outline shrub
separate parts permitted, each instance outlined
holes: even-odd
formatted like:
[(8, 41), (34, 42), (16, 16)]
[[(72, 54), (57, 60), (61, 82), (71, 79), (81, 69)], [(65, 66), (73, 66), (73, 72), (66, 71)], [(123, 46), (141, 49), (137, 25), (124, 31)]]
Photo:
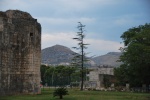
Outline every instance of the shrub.
[(55, 89), (55, 91), (53, 93), (54, 98), (55, 96), (59, 96), (60, 99), (63, 99), (63, 95), (68, 95), (68, 90), (66, 88), (62, 87)]

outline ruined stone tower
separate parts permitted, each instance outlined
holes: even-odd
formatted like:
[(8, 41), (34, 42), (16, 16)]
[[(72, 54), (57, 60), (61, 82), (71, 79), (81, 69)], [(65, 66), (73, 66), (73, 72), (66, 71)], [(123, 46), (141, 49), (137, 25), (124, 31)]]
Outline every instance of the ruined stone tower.
[(5, 12), (0, 12), (0, 95), (19, 94), (35, 94), (40, 93), (40, 74), (41, 54), (41, 27), (37, 20), (33, 18), (32, 17), (29, 13), (20, 11), (18, 10), (9, 10)]

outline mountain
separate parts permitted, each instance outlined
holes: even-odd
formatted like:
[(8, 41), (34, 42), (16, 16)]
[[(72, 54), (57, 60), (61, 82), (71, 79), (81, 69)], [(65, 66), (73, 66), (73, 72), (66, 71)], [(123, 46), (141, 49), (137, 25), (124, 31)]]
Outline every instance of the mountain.
[(120, 55), (121, 57), (121, 52), (110, 52), (106, 54), (101, 56), (96, 57), (92, 59), (96, 64), (97, 65), (106, 65), (110, 66), (117, 67), (121, 64), (121, 62), (117, 62), (117, 60), (119, 60)]
[[(68, 65), (70, 64), (73, 57), (72, 53), (73, 54), (76, 52), (73, 52), (70, 48), (60, 45), (54, 45), (54, 46), (46, 48), (42, 50), (42, 64), (57, 65), (61, 64), (64, 65)], [(91, 60), (87, 63), (88, 67), (90, 64), (93, 68), (94, 67), (101, 65), (106, 65), (116, 67), (120, 65), (122, 63), (120, 62), (115, 62), (120, 59), (119, 58), (121, 54), (120, 52), (110, 52), (104, 55), (100, 56), (90, 59)]]
[(42, 50), (42, 64), (49, 64), (53, 65), (64, 64), (66, 65), (70, 63), (72, 58), (73, 58), (73, 55), (72, 54), (76, 53), (74, 52), (70, 49), (67, 47), (60, 45), (54, 45), (54, 46), (46, 48)]

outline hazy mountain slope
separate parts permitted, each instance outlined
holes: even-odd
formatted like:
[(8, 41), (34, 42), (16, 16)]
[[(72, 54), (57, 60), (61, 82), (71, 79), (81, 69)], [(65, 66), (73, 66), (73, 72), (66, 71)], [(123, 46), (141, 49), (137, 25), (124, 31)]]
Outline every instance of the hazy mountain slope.
[(117, 67), (121, 64), (121, 62), (117, 62), (117, 59), (118, 61), (121, 54), (120, 52), (110, 52), (106, 54), (101, 56), (96, 57), (92, 59), (97, 65), (108, 65), (112, 66)]
[[(62, 64), (67, 64), (71, 63), (71, 61), (73, 57), (72, 53), (73, 54), (76, 52), (74, 52), (70, 49), (67, 47), (60, 45), (54, 45), (54, 46), (46, 48), (42, 50), (42, 64), (51, 64), (53, 65), (57, 64), (55, 65)], [(115, 62), (120, 58), (118, 57), (122, 54), (119, 52), (110, 52), (104, 55), (100, 56), (94, 58), (89, 61), (90, 65), (92, 65), (92, 67), (94, 67), (98, 65), (107, 65), (116, 67), (120, 65), (122, 63), (118, 62)]]
[(47, 64), (55, 64), (66, 63), (70, 63), (73, 56), (72, 54), (75, 53), (73, 51), (66, 47), (61, 45), (54, 45), (54, 46), (46, 48), (42, 50), (42, 63)]

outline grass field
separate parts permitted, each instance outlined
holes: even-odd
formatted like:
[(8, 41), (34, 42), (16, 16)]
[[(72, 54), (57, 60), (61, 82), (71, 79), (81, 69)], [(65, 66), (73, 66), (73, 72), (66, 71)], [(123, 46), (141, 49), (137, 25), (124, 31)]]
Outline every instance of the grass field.
[[(150, 93), (137, 93), (121, 92), (113, 92), (97, 91), (82, 91), (69, 89), (69, 95), (64, 96), (64, 99), (62, 100), (150, 100)], [(42, 89), (42, 94), (38, 95), (24, 95), (8, 96), (2, 96), (1, 95), (0, 100), (59, 100), (59, 98), (57, 97), (53, 97), (53, 89), (44, 89), (43, 91)]]

